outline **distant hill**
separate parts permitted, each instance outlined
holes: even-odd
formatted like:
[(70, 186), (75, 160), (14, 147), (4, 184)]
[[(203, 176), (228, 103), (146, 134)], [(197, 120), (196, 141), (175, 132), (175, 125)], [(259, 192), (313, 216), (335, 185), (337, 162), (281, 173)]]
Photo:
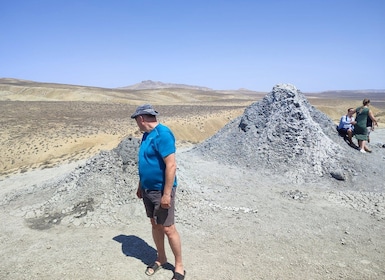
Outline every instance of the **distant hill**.
[(197, 86), (182, 84), (169, 83), (165, 83), (158, 81), (146, 80), (139, 83), (129, 86), (121, 87), (118, 89), (157, 89), (174, 88), (178, 88), (189, 89), (207, 91), (212, 91), (213, 89), (207, 87)]
[(116, 88), (106, 88), (86, 86), (38, 82), (8, 78), (0, 78), (0, 101), (67, 101), (112, 102), (127, 103), (137, 105), (146, 102), (154, 104), (211, 104), (220, 102), (222, 105), (224, 102), (239, 101), (248, 102), (257, 100), (263, 97), (265, 93), (246, 90), (215, 90), (205, 87), (166, 83), (150, 81), (145, 81), (131, 86)]
[[(91, 86), (77, 85), (65, 84), (53, 83), (39, 82), (27, 80), (20, 79), (6, 78), (0, 78), (0, 86), (9, 85), (15, 86), (34, 87), (67, 88), (78, 89), (82, 88), (87, 89), (112, 90), (128, 90), (167, 89), (187, 89), (201, 91), (218, 91), (207, 87), (191, 85), (172, 83), (165, 83), (158, 81), (146, 80), (136, 84), (122, 87), (112, 88), (106, 88)], [(243, 92), (247, 91), (254, 92), (246, 89), (240, 89), (237, 91), (241, 91)], [(237, 90), (227, 90), (233, 92)]]
[(325, 91), (317, 93), (309, 93), (309, 95), (327, 98), (356, 98), (358, 97), (364, 99), (364, 98), (375, 99), (383, 100), (385, 96), (385, 89), (367, 89), (365, 90), (333, 90)]
[[(130, 86), (115, 88), (107, 88), (87, 86), (38, 82), (26, 80), (9, 78), (0, 78), (0, 100), (7, 101), (87, 101), (110, 102), (119, 102), (137, 104), (144, 102), (163, 104), (188, 103), (223, 102), (227, 102), (231, 100), (258, 100), (267, 94), (266, 92), (258, 92), (242, 88), (237, 90), (214, 90), (207, 87), (172, 83), (165, 83), (158, 81), (147, 80)], [(383, 110), (385, 107), (385, 90), (371, 89), (365, 90), (333, 90), (315, 93), (303, 93), (315, 103), (317, 99), (337, 99), (346, 100), (353, 99), (359, 101), (365, 98), (371, 99), (373, 105)]]
[(76, 85), (66, 84), (54, 83), (40, 82), (27, 80), (10, 78), (0, 78), (0, 86), (7, 86), (5, 85), (11, 86), (32, 87), (56, 88), (65, 89), (83, 89), (81, 88), (87, 89), (85, 88), (92, 89), (106, 89), (106, 88), (90, 86)]

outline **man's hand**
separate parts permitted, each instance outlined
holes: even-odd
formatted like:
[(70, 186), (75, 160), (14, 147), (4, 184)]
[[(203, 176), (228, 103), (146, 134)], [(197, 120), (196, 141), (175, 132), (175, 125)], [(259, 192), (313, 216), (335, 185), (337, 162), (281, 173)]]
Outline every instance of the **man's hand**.
[(165, 209), (169, 209), (171, 206), (171, 195), (168, 195), (164, 194), (161, 199), (161, 207)]
[(138, 186), (136, 194), (139, 199), (142, 199), (142, 192), (140, 186)]

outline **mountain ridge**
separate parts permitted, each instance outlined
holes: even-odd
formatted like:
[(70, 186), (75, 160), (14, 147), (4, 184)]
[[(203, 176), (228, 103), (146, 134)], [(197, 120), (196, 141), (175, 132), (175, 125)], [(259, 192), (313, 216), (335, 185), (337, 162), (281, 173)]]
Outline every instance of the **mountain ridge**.
[(213, 89), (207, 87), (183, 84), (173, 83), (164, 83), (160, 81), (145, 80), (141, 82), (133, 85), (121, 87), (117, 88), (120, 89), (154, 89), (177, 88), (181, 88), (199, 90), (208, 91), (212, 91)]
[[(191, 85), (175, 83), (165, 83), (160, 81), (144, 80), (142, 82), (131, 85), (124, 86), (120, 87), (111, 88), (86, 85), (79, 85), (60, 83), (56, 83), (35, 81), (15, 78), (4, 77), (0, 79), (0, 85), (29, 86), (46, 86), (61, 87), (80, 88), (84, 88), (106, 90), (131, 90), (154, 89), (161, 89), (174, 88), (189, 89), (205, 91), (212, 91), (223, 92), (230, 91), (234, 92), (238, 91), (243, 92), (264, 92), (260, 91), (250, 90), (246, 88), (232, 89), (223, 89), (225, 90), (214, 89), (204, 86)], [(329, 90), (313, 92), (303, 92), (306, 94), (322, 94), (331, 95), (335, 93), (343, 94), (347, 93), (358, 94), (369, 94), (376, 93), (385, 94), (385, 89), (357, 89), (355, 90)]]

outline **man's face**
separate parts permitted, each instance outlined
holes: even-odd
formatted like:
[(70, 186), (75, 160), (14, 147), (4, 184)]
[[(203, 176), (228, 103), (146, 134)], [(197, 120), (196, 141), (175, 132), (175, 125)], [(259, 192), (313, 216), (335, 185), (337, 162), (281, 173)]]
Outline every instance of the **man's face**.
[(349, 110), (348, 113), (349, 116), (352, 116), (353, 114), (353, 110)]
[(141, 115), (140, 115), (135, 118), (138, 128), (139, 126), (140, 131), (144, 131), (144, 122), (143, 124), (144, 117)]

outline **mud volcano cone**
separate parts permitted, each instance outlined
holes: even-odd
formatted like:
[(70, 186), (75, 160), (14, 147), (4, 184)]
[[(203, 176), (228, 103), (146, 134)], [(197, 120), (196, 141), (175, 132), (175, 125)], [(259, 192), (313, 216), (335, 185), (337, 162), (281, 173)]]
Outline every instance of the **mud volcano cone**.
[(311, 105), (300, 90), (289, 84), (278, 84), (260, 102), (255, 102), (245, 109), (243, 115), (232, 121), (216, 134), (195, 148), (205, 157), (227, 164), (235, 164), (270, 174), (279, 174), (287, 177), (289, 181), (316, 181), (327, 174), (328, 178), (333, 171), (340, 170), (341, 162), (346, 162), (339, 151), (346, 149), (335, 142), (339, 141), (335, 128), (335, 124), (323, 113)]

